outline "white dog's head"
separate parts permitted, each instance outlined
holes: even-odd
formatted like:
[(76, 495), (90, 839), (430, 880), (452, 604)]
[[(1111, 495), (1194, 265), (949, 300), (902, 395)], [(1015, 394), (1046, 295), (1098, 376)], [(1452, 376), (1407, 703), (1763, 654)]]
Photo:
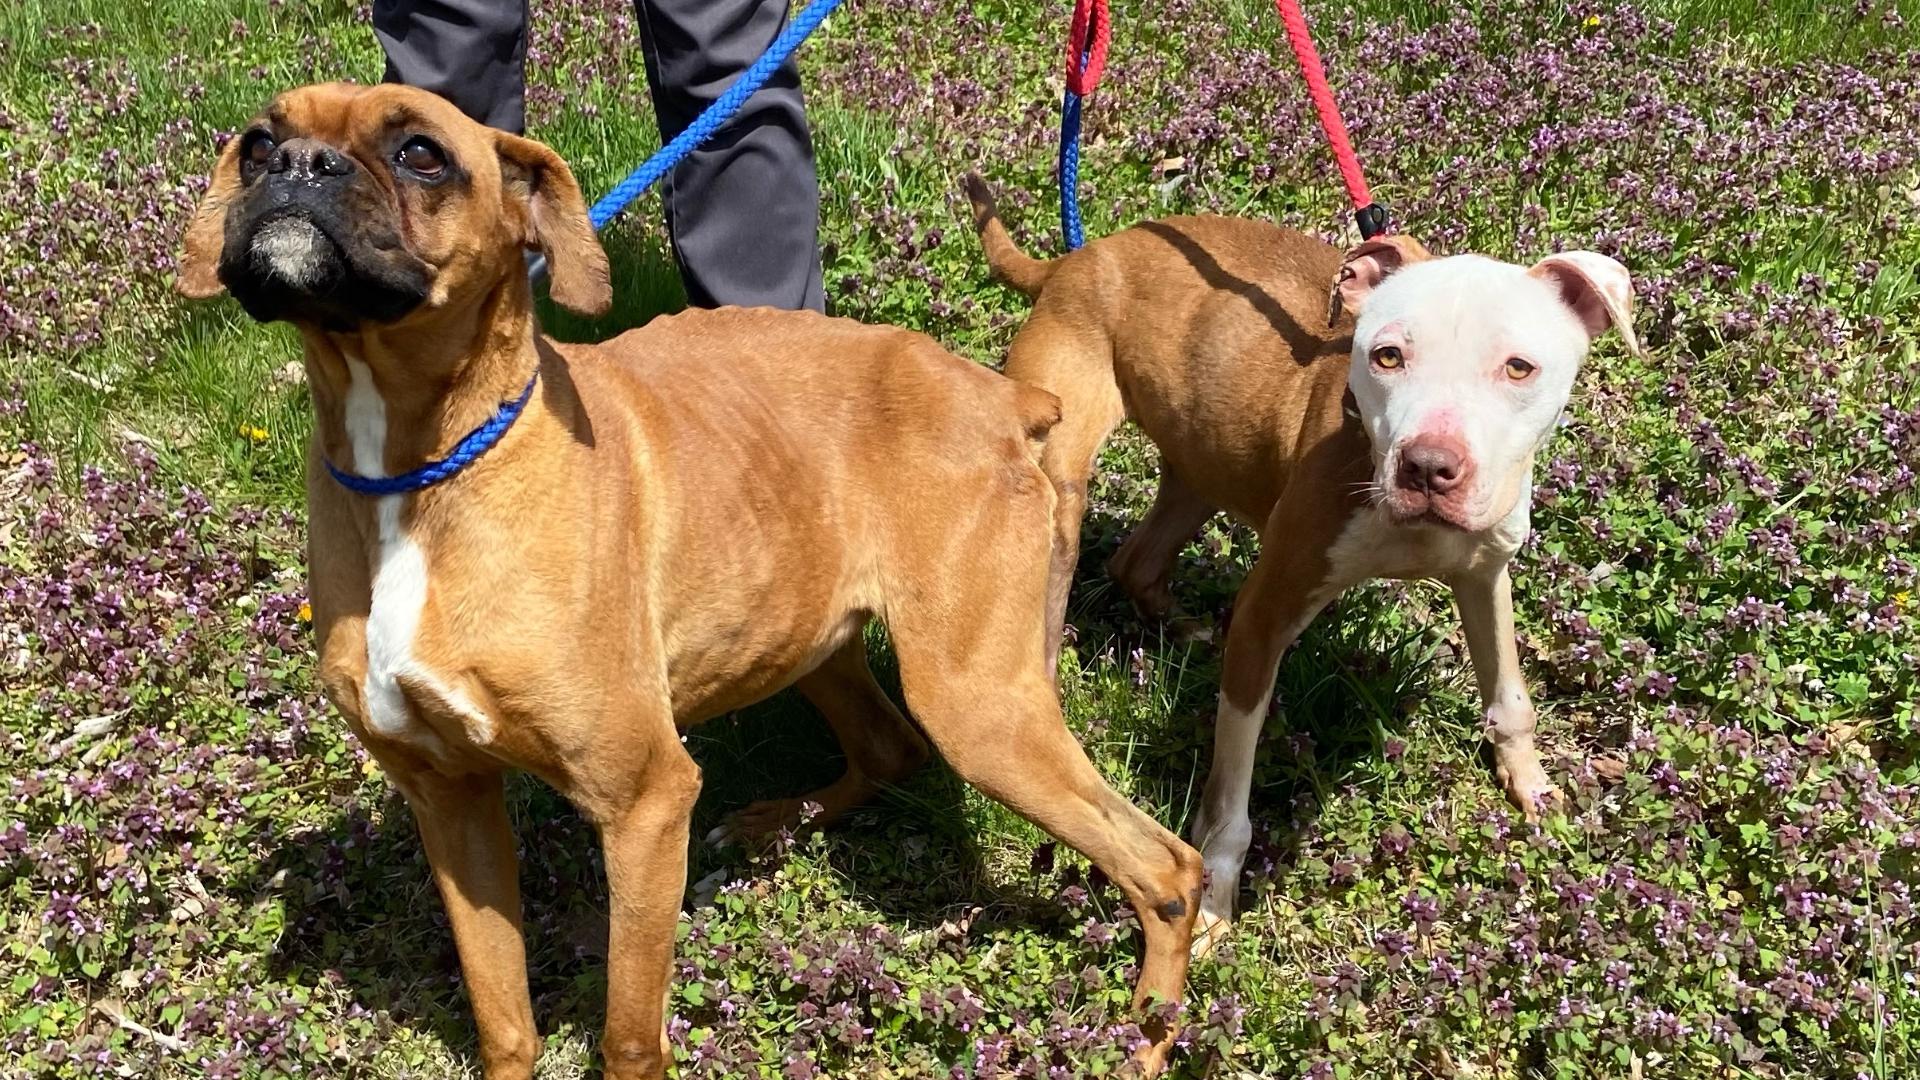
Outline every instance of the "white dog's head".
[(1357, 314), (1349, 382), (1373, 449), (1375, 490), (1391, 518), (1400, 523), (1422, 522), (1479, 532), (1506, 520), (1529, 487), (1534, 455), (1554, 429), (1592, 339), (1613, 325), (1637, 353), (1630, 315), (1631, 283), (1627, 269), (1611, 258), (1584, 250), (1553, 255), (1528, 268), (1471, 255), (1437, 258), (1407, 237), (1379, 237), (1362, 244), (1347, 257), (1332, 293), (1332, 318), (1344, 309)]

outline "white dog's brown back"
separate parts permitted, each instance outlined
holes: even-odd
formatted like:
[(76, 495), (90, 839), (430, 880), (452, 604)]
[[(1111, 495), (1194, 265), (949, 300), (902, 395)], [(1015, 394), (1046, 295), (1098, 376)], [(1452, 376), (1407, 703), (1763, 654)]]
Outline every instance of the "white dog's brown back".
[[(1105, 397), (1106, 386), (1074, 387), (1081, 406), (1055, 447), (1064, 461), (1092, 451), (1082, 434), (1130, 417), (1153, 436), (1166, 467), (1215, 505), (1256, 526), (1262, 524), (1308, 445), (1342, 429), (1351, 319), (1328, 326), (1326, 292), (1300, 285), (1331, 280), (1341, 267), (1339, 250), (1298, 232), (1259, 222), (1210, 215), (1156, 219), (1095, 241), (1049, 266), (1018, 347), (1010, 355), (1007, 374), (1057, 392), (1054, 364), (1094, 363), (1119, 396)], [(1004, 281), (1034, 280), (1017, 274), (1007, 246), (988, 245), (989, 265)]]

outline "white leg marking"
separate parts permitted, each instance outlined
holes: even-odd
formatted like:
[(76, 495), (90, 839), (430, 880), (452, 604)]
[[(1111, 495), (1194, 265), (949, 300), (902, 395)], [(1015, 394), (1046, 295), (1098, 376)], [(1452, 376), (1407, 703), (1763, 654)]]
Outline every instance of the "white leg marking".
[(1201, 906), (1203, 912), (1222, 920), (1230, 920), (1244, 862), (1253, 835), (1248, 809), (1254, 755), (1267, 712), (1264, 704), (1251, 710), (1236, 709), (1221, 695), (1216, 720), (1214, 756), (1194, 839), (1202, 852), (1208, 879)]
[(1518, 661), (1509, 574), (1504, 564), (1488, 575), (1462, 575), (1451, 582), (1479, 686), (1489, 738), (1495, 749), (1496, 771), (1510, 798), (1530, 820), (1537, 817), (1541, 804), (1553, 801), (1560, 794), (1541, 764), (1534, 739), (1536, 717)]
[(1271, 686), (1254, 709), (1242, 711), (1229, 703), (1224, 692), (1220, 697), (1216, 721), (1214, 755), (1198, 817), (1194, 824), (1194, 842), (1201, 849), (1206, 875), (1191, 951), (1196, 958), (1211, 954), (1230, 934), (1243, 866), (1253, 834), (1248, 808), (1254, 755), (1271, 695)]
[(1275, 641), (1275, 650), (1267, 666), (1258, 703), (1245, 710), (1232, 705), (1223, 691), (1218, 706), (1212, 763), (1194, 830), (1195, 844), (1200, 848), (1208, 875), (1201, 902), (1194, 951), (1197, 956), (1211, 952), (1228, 933), (1244, 863), (1253, 836), (1249, 807), (1254, 760), (1282, 656), (1337, 591), (1330, 588), (1309, 598), (1302, 611)]

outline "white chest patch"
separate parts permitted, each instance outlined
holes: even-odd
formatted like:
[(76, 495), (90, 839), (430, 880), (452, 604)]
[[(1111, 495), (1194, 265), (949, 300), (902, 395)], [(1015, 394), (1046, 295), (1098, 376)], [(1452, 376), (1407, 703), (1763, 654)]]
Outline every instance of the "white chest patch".
[[(376, 531), (371, 599), (366, 629), (367, 669), (364, 693), (367, 726), (378, 734), (391, 738), (407, 738), (417, 725), (397, 681), (411, 666), (411, 648), (426, 600), (427, 570), (424, 553), (405, 532), (401, 524), (402, 496), (379, 496), (376, 505)], [(370, 477), (386, 476), (384, 456), (387, 425), (385, 404), (364, 361), (348, 358), (350, 380), (345, 409), (345, 423), (357, 474)]]
[(1515, 514), (1484, 533), (1467, 533), (1430, 526), (1409, 527), (1392, 525), (1381, 508), (1371, 507), (1353, 515), (1328, 551), (1329, 583), (1342, 589), (1376, 578), (1412, 580), (1428, 578), (1445, 579), (1457, 573), (1505, 564), (1526, 534), (1525, 513)]
[[(472, 741), (484, 744), (491, 739), (491, 721), (481, 711), (441, 684), (415, 662), (412, 651), (427, 598), (428, 568), (424, 551), (405, 530), (401, 521), (403, 496), (379, 496), (376, 506), (376, 535), (369, 614), (366, 625), (367, 672), (363, 690), (368, 728), (383, 736), (434, 748), (441, 740), (414, 713), (399, 683), (403, 677), (434, 693), (460, 719)], [(350, 382), (345, 404), (345, 424), (353, 455), (353, 469), (362, 476), (386, 477), (384, 454), (387, 426), (385, 406), (365, 362), (349, 357)]]

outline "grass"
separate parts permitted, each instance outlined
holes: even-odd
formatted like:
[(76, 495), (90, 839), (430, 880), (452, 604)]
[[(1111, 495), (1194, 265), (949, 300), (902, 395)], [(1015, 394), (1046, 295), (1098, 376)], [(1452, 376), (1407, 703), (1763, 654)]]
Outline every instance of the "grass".
[[(1401, 221), (1444, 248), (1530, 259), (1556, 245), (1614, 247), (1639, 278), (1646, 361), (1601, 346), (1542, 469), (1536, 536), (1517, 571), (1523, 654), (1569, 814), (1531, 832), (1507, 816), (1483, 758), (1470, 674), (1445, 589), (1416, 582), (1358, 589), (1320, 619), (1286, 660), (1256, 773), (1254, 873), (1232, 947), (1194, 970), (1180, 1076), (1910, 1076), (1920, 1066), (1915, 915), (1914, 448), (1902, 417), (1920, 408), (1920, 288), (1912, 6), (1689, 2), (1552, 6), (1372, 1), (1308, 9), (1376, 187)], [(310, 415), (290, 332), (170, 297), (164, 266), (219, 131), (232, 131), (276, 88), (381, 70), (364, 7), (353, 3), (20, 1), (0, 9), (0, 166), (39, 178), (0, 198), (0, 292), (29, 328), (0, 335), (0, 380), (21, 402), (0, 412), (0, 767), (0, 1076), (448, 1076), (478, 1072), (450, 940), (406, 811), (316, 697), (299, 595), (301, 464)], [(1085, 867), (936, 765), (836, 831), (762, 860), (696, 846), (675, 1006), (682, 1075), (990, 1076), (995, 1052), (1066, 1075), (1101, 1075), (1115, 1063), (1133, 930)], [(985, 364), (1002, 357), (1024, 305), (985, 279), (954, 190), (963, 168), (985, 168), (1029, 248), (1054, 245), (1050, 138), (1063, 5), (849, 4), (804, 52), (822, 189), (828, 294), (841, 314), (913, 326)], [(1090, 107), (1083, 191), (1090, 235), (1163, 212), (1242, 212), (1332, 234), (1344, 212), (1264, 1), (1120, 6), (1110, 80)], [(1105, 777), (1169, 827), (1184, 829), (1205, 776), (1219, 649), (1138, 620), (1098, 569), (1152, 496), (1153, 447), (1124, 431), (1102, 457), (1076, 590), (1064, 705)], [(544, 1078), (587, 1076), (604, 999), (604, 886), (592, 832), (546, 788), (514, 785)], [(605, 190), (658, 142), (618, 0), (538, 4), (532, 131), (566, 155), (589, 193)], [(838, 768), (830, 736), (804, 703), (785, 695), (691, 736), (707, 779), (694, 834), (749, 799), (804, 791)], [(683, 303), (651, 199), (608, 232), (617, 303), (598, 321), (542, 312), (558, 337), (601, 338)], [(1217, 521), (1185, 552), (1176, 592), (1203, 620), (1220, 616), (1251, 559), (1254, 537)], [(1837, 156), (1907, 153), (1883, 173)]]

